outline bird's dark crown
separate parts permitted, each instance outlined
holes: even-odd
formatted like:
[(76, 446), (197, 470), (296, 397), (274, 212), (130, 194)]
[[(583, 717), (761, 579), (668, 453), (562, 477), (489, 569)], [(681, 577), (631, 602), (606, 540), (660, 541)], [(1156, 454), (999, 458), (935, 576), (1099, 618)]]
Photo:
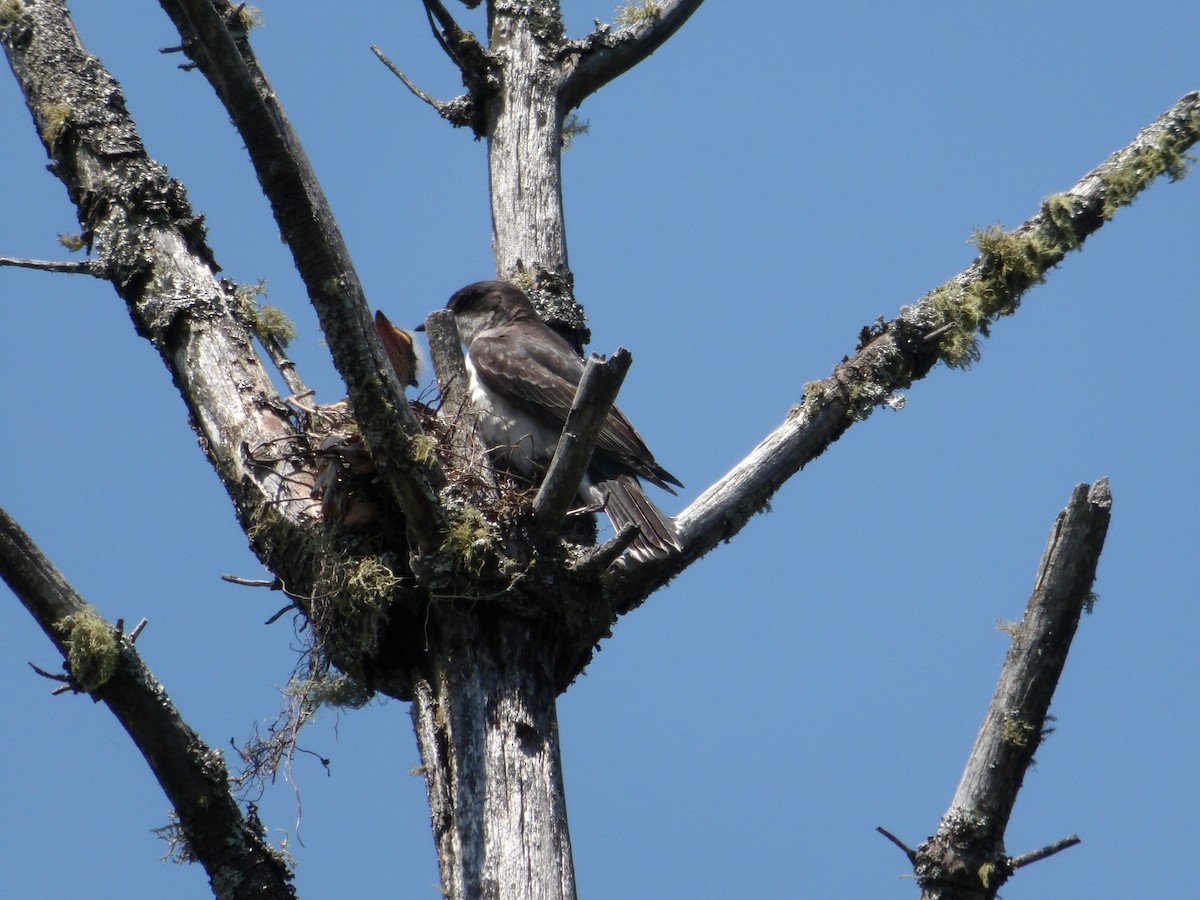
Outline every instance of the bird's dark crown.
[(515, 285), (509, 282), (498, 280), (488, 280), (474, 283), (462, 288), (452, 296), (447, 304), (447, 308), (457, 315), (464, 314), (475, 314), (503, 309), (507, 312), (536, 314), (532, 304), (524, 293)]

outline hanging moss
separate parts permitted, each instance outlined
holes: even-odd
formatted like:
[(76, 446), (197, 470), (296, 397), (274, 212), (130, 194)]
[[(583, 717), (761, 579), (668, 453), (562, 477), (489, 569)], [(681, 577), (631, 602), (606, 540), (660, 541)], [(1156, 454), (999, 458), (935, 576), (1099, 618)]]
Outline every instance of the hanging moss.
[(928, 305), (932, 313), (930, 318), (935, 322), (953, 326), (939, 339), (939, 352), (944, 362), (952, 368), (966, 368), (981, 358), (979, 334), (986, 325), (985, 302), (980, 293), (967, 291), (955, 282), (938, 287), (926, 297), (924, 303)]
[(0, 0), (0, 27), (7, 27), (11, 25), (23, 21), (25, 14), (25, 10), (22, 4), (19, 0)]
[(1043, 280), (1046, 268), (1062, 257), (1035, 229), (1005, 233), (999, 226), (992, 226), (982, 232), (975, 231), (971, 241), (984, 255), (985, 279), (991, 282), (999, 301), (994, 314), (1008, 314), (1015, 310), (1019, 294)]
[(635, 25), (643, 22), (657, 20), (661, 15), (661, 8), (655, 0), (645, 0), (639, 3), (630, 1), (618, 9), (615, 23), (619, 25)]
[(562, 150), (569, 150), (575, 138), (590, 133), (590, 122), (579, 118), (576, 114), (571, 113), (564, 119), (560, 134)]
[(264, 23), (264, 18), (262, 10), (260, 8), (243, 4), (237, 9), (237, 16), (239, 24), (247, 31), (257, 27), (261, 27)]
[[(1139, 148), (1122, 164), (1106, 171), (1103, 176), (1104, 188), (1103, 218), (1109, 220), (1121, 206), (1130, 204), (1139, 192), (1160, 175), (1167, 174), (1172, 181), (1177, 181), (1187, 174), (1194, 157), (1180, 151), (1176, 146), (1181, 140), (1167, 133), (1156, 144)], [(1194, 141), (1195, 135), (1190, 133), (1186, 137)]]
[(1065, 251), (1074, 249), (1082, 243), (1083, 237), (1078, 234), (1075, 219), (1078, 214), (1076, 200), (1068, 193), (1059, 193), (1050, 196), (1043, 201), (1042, 207), (1043, 211), (1057, 229), (1059, 233), (1059, 240)]
[(59, 244), (71, 252), (78, 252), (87, 246), (87, 242), (83, 234), (70, 234), (60, 233), (57, 237)]
[(285, 349), (296, 336), (295, 326), (281, 309), (264, 302), (267, 290), (265, 281), (261, 280), (253, 285), (239, 285), (234, 289), (239, 311), (259, 339), (265, 342), (274, 341)]
[(389, 604), (393, 590), (400, 584), (400, 579), (382, 556), (368, 555), (338, 559), (322, 573), (321, 589), (335, 594), (340, 606), (357, 610), (382, 610)]
[(49, 104), (41, 110), (42, 126), (40, 133), (45, 144), (50, 147), (54, 147), (64, 134), (69, 123), (72, 107), (64, 104)]
[(1004, 742), (1017, 747), (1028, 747), (1034, 739), (1036, 730), (1033, 724), (1006, 715), (1003, 723), (1002, 738)]
[(358, 709), (366, 705), (375, 694), (359, 681), (347, 675), (325, 671), (321, 677), (305, 678), (293, 678), (284, 689), (284, 693), (297, 699), (305, 706), (314, 709), (319, 706)]
[(92, 692), (104, 685), (112, 676), (116, 669), (121, 650), (121, 642), (116, 630), (93, 609), (89, 607), (82, 612), (68, 616), (55, 623), (55, 629), (63, 638), (63, 643), (67, 651), (69, 669), (75, 685), (81, 691)]
[(489, 549), (494, 536), (488, 521), (481, 511), (472, 506), (466, 504), (452, 510), (445, 539), (445, 545), (461, 563), (463, 570), (477, 574), (481, 573), (491, 555)]
[(815, 409), (819, 408), (824, 399), (826, 386), (823, 380), (814, 380), (806, 383), (803, 388), (802, 403), (789, 409), (788, 418), (792, 418), (803, 413), (805, 407)]

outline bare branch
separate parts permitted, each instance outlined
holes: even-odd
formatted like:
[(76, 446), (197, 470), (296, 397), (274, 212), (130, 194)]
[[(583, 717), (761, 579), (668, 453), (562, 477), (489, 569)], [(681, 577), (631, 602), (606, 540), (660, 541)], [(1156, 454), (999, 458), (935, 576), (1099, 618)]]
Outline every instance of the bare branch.
[[(918, 848), (914, 869), (927, 900), (981, 897), (991, 898), (1017, 866), (1004, 852), (1004, 834), (1026, 772), (1045, 734), (1048, 711), (1081, 616), (1088, 603), (1111, 515), (1112, 498), (1106, 478), (1091, 485), (1077, 486), (1067, 507), (1058, 515), (1040, 565), (1021, 626), (1012, 643), (994, 695), (957, 790), (936, 834)], [(1075, 838), (1020, 859), (1023, 866), (1079, 842)]]
[(428, 315), (420, 329), (426, 332), (432, 362), (438, 382), (444, 408), (448, 406), (453, 416), (468, 403), (467, 384), (468, 377), (459, 333), (453, 312), (446, 309), (438, 309)]
[(259, 334), (255, 335), (264, 351), (282, 378), (292, 396), (307, 396), (313, 393), (306, 385), (297, 372), (295, 364), (287, 354), (281, 342), (276, 338)]
[(421, 431), (400, 386), (385, 363), (365, 296), (325, 195), (277, 97), (249, 47), (244, 26), (228, 0), (161, 0), (161, 5), (175, 23), (187, 52), (210, 81), (244, 140), (252, 162), (319, 317), (333, 360), (343, 377), (364, 440), (383, 482), (406, 514), (410, 532), (419, 546), (430, 551), (440, 544), (446, 521), (435, 492), (445, 479), (431, 454), (418, 463), (411, 441)]
[(1076, 835), (1071, 835), (1040, 849), (1009, 860), (1010, 869), (1015, 870), (1046, 858), (1080, 843), (1081, 839)]
[(242, 586), (253, 587), (264, 587), (273, 590), (281, 589), (281, 583), (278, 578), (272, 579), (249, 579), (244, 577), (231, 574), (222, 574), (221, 579), (226, 582)]
[[(176, 812), (190, 851), (205, 868), (219, 898), (236, 896), (220, 886), (230, 884), (229, 872), (237, 872), (238, 897), (294, 898), (290, 873), (281, 859), (263, 840), (261, 826), (256, 828), (243, 815), (231, 793), (222, 755), (203, 743), (183, 719), (132, 644), (141, 626), (129, 637), (105, 623), (79, 595), (10, 516), (0, 508), (0, 575), (70, 663), (72, 684), (77, 689), (85, 689), (108, 706), (145, 757)], [(85, 686), (80, 683), (84, 669), (95, 676), (95, 683)]]
[(435, 99), (419, 88), (375, 45), (370, 45), (370, 49), (385, 66), (418, 98), (430, 105), (441, 114), (443, 109), (443, 104)]
[(24, 268), (56, 273), (79, 274), (84, 274), (103, 279), (107, 279), (108, 275), (98, 260), (89, 259), (85, 260), (65, 261), (39, 260), (8, 257), (0, 257), (0, 266)]
[(585, 38), (564, 48), (563, 53), (574, 57), (567, 67), (560, 88), (561, 109), (564, 113), (580, 105), (586, 98), (648, 57), (671, 37), (699, 7), (704, 0), (662, 0), (654, 3), (658, 15), (648, 15), (615, 30), (604, 25)]
[(1019, 632), (1013, 642), (996, 693), (953, 801), (953, 808), (970, 810), (987, 809), (994, 826), (1003, 833), (1026, 768), (1040, 742), (1049, 707), (1083, 608), (1087, 604), (1110, 520), (1112, 499), (1106, 478), (1092, 486), (1078, 485), (1067, 507), (1058, 516), (1045, 551)]
[(580, 484), (590, 462), (596, 442), (631, 364), (633, 356), (624, 348), (619, 348), (607, 362), (593, 355), (587, 363), (553, 457), (533, 503), (534, 517), (545, 526), (553, 528), (561, 524), (578, 492)]
[(485, 77), (487, 66), (480, 66), (487, 53), (472, 34), (462, 29), (452, 15), (439, 0), (422, 0), (435, 38), (446, 53), (462, 72), (464, 83), (469, 86)]
[(842, 362), (828, 379), (807, 385), (803, 402), (741, 462), (676, 517), (682, 553), (643, 565), (614, 580), (613, 606), (622, 611), (630, 609), (714, 547), (737, 534), (789, 478), (822, 453), (849, 428), (926, 375), (939, 360), (961, 368), (979, 357), (978, 343), (998, 318), (1015, 313), (1022, 296), (1045, 277), (1046, 273), (1161, 175), (1177, 180), (1186, 172), (1186, 151), (1200, 139), (1200, 91), (1186, 95), (1133, 140), (1065, 192), (1045, 199), (1037, 213), (1012, 232), (991, 231), (976, 236), (981, 253), (966, 270), (902, 311), (895, 319), (863, 328), (855, 354)]
[(910, 862), (915, 865), (916, 863), (916, 852), (910, 848), (899, 838), (881, 826), (877, 826), (876, 831), (902, 850)]
[(448, 41), (456, 44), (463, 34), (462, 30), (454, 18), (439, 0), (422, 0), (433, 36), (447, 56), (461, 68), (462, 64), (456, 52)]
[(474, 101), (470, 94), (461, 96), (452, 101), (438, 101), (415, 85), (377, 46), (371, 45), (370, 49), (380, 60), (409, 90), (412, 94), (432, 107), (444, 118), (452, 124), (461, 127), (471, 126), (477, 114)]

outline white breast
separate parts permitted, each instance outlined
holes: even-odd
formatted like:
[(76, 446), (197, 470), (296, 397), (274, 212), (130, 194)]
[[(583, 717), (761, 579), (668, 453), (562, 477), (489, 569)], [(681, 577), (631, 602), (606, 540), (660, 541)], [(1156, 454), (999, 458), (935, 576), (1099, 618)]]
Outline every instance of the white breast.
[(514, 470), (525, 476), (534, 477), (544, 472), (557, 444), (560, 434), (544, 425), (503, 397), (493, 392), (482, 383), (468, 355), (466, 362), (470, 400), (478, 415), (476, 432), (493, 457), (504, 462)]

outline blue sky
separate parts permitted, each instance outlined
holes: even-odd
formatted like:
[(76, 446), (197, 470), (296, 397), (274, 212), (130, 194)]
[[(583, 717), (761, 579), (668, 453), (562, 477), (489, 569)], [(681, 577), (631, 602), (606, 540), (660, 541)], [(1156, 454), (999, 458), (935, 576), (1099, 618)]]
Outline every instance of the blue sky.
[[(904, 857), (873, 831), (880, 824), (914, 845), (933, 831), (953, 793), (1008, 646), (995, 621), (1020, 617), (1050, 525), (1077, 483), (1110, 476), (1115, 502), (1094, 615), (1083, 621), (1052, 711), (1057, 724), (1026, 781), (1007, 838), (1014, 855), (1078, 832), (1083, 844), (1019, 873), (1003, 892), (1011, 900), (1193, 896), (1200, 723), (1197, 683), (1197, 422), (1192, 337), (1200, 328), (1195, 271), (1200, 175), (1152, 188), (1061, 265), (985, 343), (983, 360), (967, 373), (938, 369), (911, 390), (902, 412), (876, 412), (790, 482), (766, 513), (629, 617), (559, 704), (568, 801), (580, 893), (590, 898), (915, 897)], [(918, 298), (969, 263), (973, 229), (1018, 224), (1200, 83), (1195, 48), (1200, 9), (1193, 3), (830, 5), (710, 2), (655, 56), (583, 105), (591, 129), (563, 159), (570, 259), (599, 353), (627, 346), (635, 356), (620, 402), (663, 464), (685, 483), (676, 512), (743, 457), (854, 344), (860, 327)], [(240, 743), (277, 712), (297, 641), (286, 620), (266, 627), (279, 596), (223, 584), (220, 574), (261, 575), (165, 371), (111, 289), (83, 278), (0, 269), (0, 501), (108, 619), (150, 619), (138, 647), (193, 726), (214, 746)], [(265, 1), (255, 46), (324, 183), (372, 302), (397, 322), (415, 324), (463, 284), (492, 275), (484, 148), (410, 96), (366, 49), (375, 42), (427, 92), (444, 99), (458, 93), (458, 77), (431, 40), (419, 5)], [(0, 700), (7, 724), (1, 780), (0, 895), (17, 898), (210, 896), (202, 869), (160, 863), (168, 801), (107, 711), (82, 697), (54, 697), (25, 661), (57, 669), (56, 653), (13, 597), (0, 604)], [(150, 152), (186, 185), (228, 277), (268, 283), (269, 295), (299, 326), (293, 357), (323, 402), (343, 394), (234, 129), (202, 78), (156, 50), (178, 40), (153, 2), (115, 15), (102, 4), (75, 4), (82, 38), (120, 80)], [(303, 819), (290, 783), (277, 782), (261, 805), (276, 838), (289, 834), (301, 896), (437, 897), (435, 858), (407, 706), (393, 701), (346, 714), (323, 713), (303, 742), (332, 761), (331, 775), (305, 755), (294, 766)], [(11, 78), (0, 78), (1, 255), (62, 258), (55, 234), (79, 229)], [(612, 15), (610, 3), (566, 2), (573, 35)]]

